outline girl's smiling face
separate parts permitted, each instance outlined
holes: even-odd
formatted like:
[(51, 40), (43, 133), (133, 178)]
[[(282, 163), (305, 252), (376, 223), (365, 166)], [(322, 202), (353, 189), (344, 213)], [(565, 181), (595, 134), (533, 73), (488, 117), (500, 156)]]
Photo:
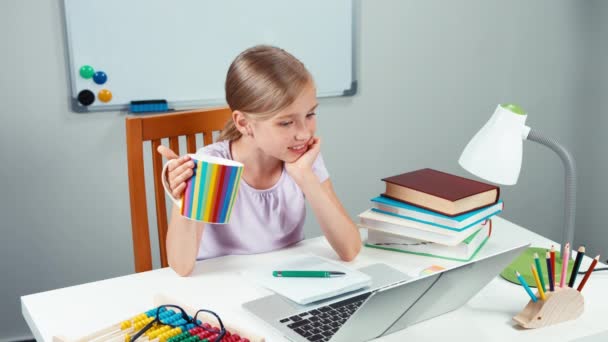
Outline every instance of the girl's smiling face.
[(258, 148), (268, 155), (288, 163), (295, 161), (308, 150), (308, 146), (314, 136), (316, 129), (316, 115), (315, 111), (318, 104), (316, 98), (316, 89), (313, 83), (309, 82), (304, 88), (300, 94), (293, 103), (279, 112), (269, 119), (261, 121), (252, 121), (251, 126), (252, 132)]

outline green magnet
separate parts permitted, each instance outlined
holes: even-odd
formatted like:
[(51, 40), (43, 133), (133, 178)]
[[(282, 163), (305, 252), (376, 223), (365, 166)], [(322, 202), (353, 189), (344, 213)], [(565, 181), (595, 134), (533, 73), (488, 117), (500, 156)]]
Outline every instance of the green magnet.
[(86, 79), (91, 79), (95, 72), (93, 68), (94, 67), (92, 67), (88, 65), (85, 65), (80, 68), (79, 72), (81, 76), (82, 77)]

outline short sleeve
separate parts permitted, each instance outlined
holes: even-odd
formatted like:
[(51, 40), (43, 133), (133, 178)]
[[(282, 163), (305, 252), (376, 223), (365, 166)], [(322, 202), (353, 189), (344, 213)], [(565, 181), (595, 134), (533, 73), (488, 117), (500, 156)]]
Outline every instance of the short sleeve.
[(232, 159), (230, 153), (229, 149), (230, 149), (229, 141), (226, 140), (207, 145), (199, 149), (196, 154), (211, 156), (218, 157), (226, 159)]
[(326, 180), (329, 179), (329, 174), (324, 162), (323, 158), (320, 152), (319, 153), (315, 161), (312, 166), (313, 173), (317, 176), (321, 184), (322, 183)]

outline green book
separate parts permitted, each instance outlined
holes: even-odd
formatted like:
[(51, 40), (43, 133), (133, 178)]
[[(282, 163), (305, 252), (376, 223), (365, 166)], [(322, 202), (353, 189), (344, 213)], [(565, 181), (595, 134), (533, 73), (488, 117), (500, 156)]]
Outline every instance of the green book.
[(368, 230), (368, 238), (364, 246), (375, 248), (437, 258), (459, 261), (470, 261), (479, 251), (487, 241), (491, 234), (491, 220), (488, 220), (475, 229), (474, 233), (458, 244), (453, 246), (442, 245), (438, 243), (414, 239), (399, 235), (391, 234), (376, 230)]

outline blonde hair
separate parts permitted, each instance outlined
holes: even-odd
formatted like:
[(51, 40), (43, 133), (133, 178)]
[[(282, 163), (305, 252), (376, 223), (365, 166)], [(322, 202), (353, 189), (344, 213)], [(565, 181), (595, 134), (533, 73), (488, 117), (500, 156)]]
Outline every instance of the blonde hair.
[[(258, 120), (265, 120), (270, 118), (278, 112), (292, 104), (308, 83), (312, 81), (312, 77), (301, 61), (284, 50), (273, 46), (263, 45), (257, 45), (246, 50), (237, 56), (230, 66), (226, 77), (225, 88), (226, 100), (231, 110), (243, 112), (247, 117)], [(229, 119), (219, 137), (219, 141), (226, 140), (232, 141), (238, 139), (242, 136), (241, 132), (237, 129), (233, 120)]]

